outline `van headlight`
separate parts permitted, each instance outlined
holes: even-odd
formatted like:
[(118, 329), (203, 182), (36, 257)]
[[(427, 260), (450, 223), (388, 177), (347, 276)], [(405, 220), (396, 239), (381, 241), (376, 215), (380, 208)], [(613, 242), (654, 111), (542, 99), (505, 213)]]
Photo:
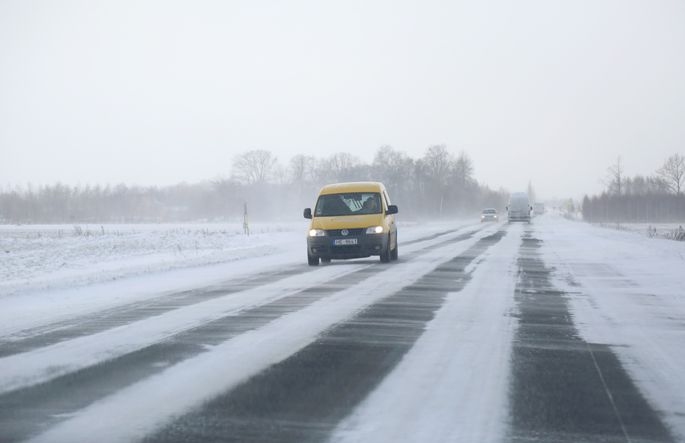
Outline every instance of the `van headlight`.
[(366, 234), (378, 234), (382, 233), (384, 229), (383, 228), (382, 226), (376, 226), (374, 227), (370, 227), (366, 229)]
[(326, 231), (321, 229), (311, 229), (309, 232), (309, 236), (312, 237), (317, 237), (324, 236), (326, 235)]

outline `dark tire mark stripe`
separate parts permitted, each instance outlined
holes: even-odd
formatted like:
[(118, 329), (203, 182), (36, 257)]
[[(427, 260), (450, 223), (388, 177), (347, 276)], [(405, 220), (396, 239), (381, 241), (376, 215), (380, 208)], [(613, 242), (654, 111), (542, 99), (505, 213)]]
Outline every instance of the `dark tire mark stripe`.
[(31, 336), (22, 339), (0, 342), (0, 357), (3, 357), (32, 350), (82, 336), (85, 336), (154, 316), (176, 309), (252, 288), (281, 280), (298, 273), (308, 272), (313, 269), (292, 266), (275, 272), (262, 273), (245, 278), (235, 279), (212, 286), (164, 294), (164, 295), (82, 316), (34, 329), (23, 331), (20, 335)]
[[(167, 367), (206, 351), (206, 346), (216, 345), (238, 335), (260, 327), (285, 314), (299, 310), (316, 301), (322, 299), (378, 273), (380, 267), (392, 266), (392, 264), (380, 264), (374, 263), (330, 281), (323, 285), (308, 288), (296, 293), (234, 315), (227, 316), (178, 334), (165, 341), (113, 359), (54, 379), (44, 383), (0, 395), (0, 443), (21, 441), (45, 431), (49, 427), (65, 419), (67, 415), (87, 406), (95, 401), (142, 379), (160, 372)], [(447, 240), (446, 244), (457, 243), (472, 237), (476, 232), (470, 232)], [(435, 246), (426, 247), (404, 256), (407, 261)]]
[(283, 361), (271, 367), (230, 391), (214, 399), (198, 410), (187, 414), (149, 438), (144, 442), (305, 442), (325, 440), (340, 420), (347, 416), (382, 380), (394, 368), (422, 334), (426, 325), (443, 303), (447, 293), (461, 290), (470, 277), (463, 269), (487, 248), (501, 239), (503, 231), (482, 239), (462, 254), (443, 263), (411, 285), (363, 310), (353, 318), (330, 329), (315, 342)]
[[(14, 335), (25, 338), (0, 341), (0, 358), (29, 351), (79, 337), (93, 334), (167, 312), (176, 309), (275, 282), (297, 274), (302, 274), (317, 269), (298, 265), (286, 267), (275, 272), (261, 273), (244, 278), (234, 279), (211, 286), (169, 293), (140, 302), (133, 303), (70, 319), (60, 322), (23, 331)], [(408, 244), (426, 241), (461, 230), (455, 229), (443, 233), (426, 236), (403, 244)], [(470, 237), (477, 231), (471, 231), (456, 238), (464, 240)], [(414, 256), (428, 248), (423, 249), (407, 255), (403, 260)]]
[(164, 341), (108, 361), (64, 375), (44, 383), (0, 395), (0, 442), (20, 441), (45, 430), (63, 419), (59, 416), (74, 412), (101, 398), (151, 375), (160, 372), (167, 367), (206, 351), (206, 347), (218, 344), (238, 335), (260, 327), (285, 314), (299, 310), (316, 301), (332, 294), (347, 286), (364, 280), (378, 271), (370, 266), (350, 274), (346, 274), (321, 286), (312, 287), (263, 305), (243, 311), (239, 314), (226, 316), (178, 334)]
[(519, 313), (519, 324), (513, 348), (511, 395), (511, 442), (625, 442), (630, 440), (644, 442), (672, 442), (673, 438), (656, 413), (651, 409), (608, 346), (588, 343), (581, 339), (574, 325), (567, 301), (567, 294), (552, 287), (549, 278), (551, 270), (545, 267), (537, 252), (540, 242), (528, 233), (524, 236), (518, 263), (520, 278), (516, 289), (515, 298)]

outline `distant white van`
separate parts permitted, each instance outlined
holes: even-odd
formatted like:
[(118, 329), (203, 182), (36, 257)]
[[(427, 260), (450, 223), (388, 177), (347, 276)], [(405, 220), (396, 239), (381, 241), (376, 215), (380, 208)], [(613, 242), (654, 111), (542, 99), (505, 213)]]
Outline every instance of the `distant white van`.
[(531, 213), (532, 209), (528, 195), (524, 191), (510, 194), (509, 202), (506, 208), (508, 217), (508, 222), (521, 221), (530, 223), (531, 219)]

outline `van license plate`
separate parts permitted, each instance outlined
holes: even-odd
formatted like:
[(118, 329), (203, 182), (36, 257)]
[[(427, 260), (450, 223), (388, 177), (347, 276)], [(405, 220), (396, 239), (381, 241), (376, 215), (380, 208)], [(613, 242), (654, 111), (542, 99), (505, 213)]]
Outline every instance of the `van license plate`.
[(335, 239), (334, 241), (334, 245), (356, 245), (358, 241), (356, 238), (350, 238), (348, 239)]

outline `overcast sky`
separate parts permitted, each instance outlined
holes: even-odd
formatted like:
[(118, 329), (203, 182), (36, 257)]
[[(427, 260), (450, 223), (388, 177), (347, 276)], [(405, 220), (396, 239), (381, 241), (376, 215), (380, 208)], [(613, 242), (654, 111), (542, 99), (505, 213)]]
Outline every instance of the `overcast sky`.
[(163, 184), (200, 181), (230, 174), (231, 158), (248, 149), (270, 149), (284, 164), (296, 153), (324, 156), (344, 150), (370, 162), (378, 146), (388, 144), (417, 158), (432, 144), (445, 144), (456, 153), (464, 149), (473, 159), (477, 180), (496, 188), (524, 189), (531, 180), (539, 197), (576, 197), (601, 191), (606, 168), (621, 155), (627, 174), (651, 174), (673, 153), (685, 154), (685, 2), (678, 0), (400, 1), (113, 1), (0, 0), (0, 186), (31, 183), (93, 184), (98, 183)]

